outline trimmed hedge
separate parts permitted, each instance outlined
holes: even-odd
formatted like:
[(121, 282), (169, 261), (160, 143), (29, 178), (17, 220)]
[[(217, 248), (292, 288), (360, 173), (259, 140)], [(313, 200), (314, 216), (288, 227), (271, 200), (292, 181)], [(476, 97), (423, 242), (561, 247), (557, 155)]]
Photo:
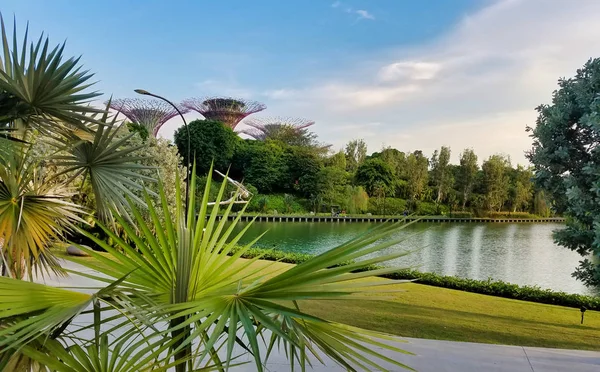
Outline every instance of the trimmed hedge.
[(453, 218), (473, 218), (473, 213), (464, 211), (456, 211), (458, 212), (454, 212), (450, 213), (450, 217)]
[[(389, 279), (400, 280), (413, 280), (417, 283), (433, 286), (506, 298), (576, 308), (584, 307), (589, 310), (600, 311), (600, 297), (573, 294), (541, 288), (537, 286), (522, 286), (493, 279), (479, 280), (440, 275), (433, 273), (425, 273), (414, 270), (407, 269), (381, 276)], [(252, 248), (241, 256), (245, 258), (253, 258), (261, 255), (261, 259), (294, 264), (301, 264), (314, 256), (302, 253), (291, 253), (275, 250), (270, 250), (258, 248)], [(368, 271), (380, 268), (379, 266), (370, 265), (357, 271)]]
[(273, 214), (275, 210), (279, 214), (308, 214), (308, 212), (303, 205), (303, 199), (293, 197), (289, 199), (291, 211), (288, 211), (284, 194), (259, 194), (254, 196), (253, 196), (247, 208), (247, 212), (253, 212)]
[(489, 212), (487, 215), (488, 218), (495, 219), (511, 218), (530, 219), (536, 219), (541, 217), (525, 212)]

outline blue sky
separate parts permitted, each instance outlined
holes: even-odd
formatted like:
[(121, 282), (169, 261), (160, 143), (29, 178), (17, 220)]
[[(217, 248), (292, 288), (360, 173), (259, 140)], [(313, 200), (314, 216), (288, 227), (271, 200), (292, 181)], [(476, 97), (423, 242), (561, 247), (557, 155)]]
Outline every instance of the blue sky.
[[(600, 2), (592, 0), (361, 0), (335, 1), (316, 0), (194, 1), (83, 1), (3, 0), (2, 13), (8, 19), (15, 15), (22, 30), (28, 20), (32, 33), (47, 32), (55, 43), (67, 39), (67, 53), (83, 56), (82, 63), (96, 74), (98, 90), (116, 97), (132, 97), (134, 88), (144, 88), (178, 100), (193, 96), (229, 95), (258, 100), (268, 105), (262, 116), (295, 116), (308, 118), (318, 122), (313, 128), (323, 140), (338, 148), (351, 138), (364, 138), (373, 152), (388, 144), (406, 152), (421, 148), (428, 154), (441, 145), (451, 146), (455, 160), (464, 147), (473, 147), (482, 158), (500, 152), (509, 154), (515, 163), (524, 161), (523, 151), (531, 145), (524, 128), (535, 121), (534, 106), (549, 101), (558, 77), (572, 75), (589, 57), (600, 56), (597, 20), (600, 15)], [(180, 123), (174, 118), (159, 133), (168, 139)]]

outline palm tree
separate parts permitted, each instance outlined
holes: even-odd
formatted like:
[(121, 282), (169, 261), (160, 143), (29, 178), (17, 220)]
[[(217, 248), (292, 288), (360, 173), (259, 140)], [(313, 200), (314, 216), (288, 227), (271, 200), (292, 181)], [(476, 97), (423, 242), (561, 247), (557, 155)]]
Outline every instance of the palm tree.
[[(398, 244), (399, 238), (385, 239), (399, 227), (386, 223), (369, 234), (363, 235), (286, 271), (269, 274), (269, 268), (254, 265), (260, 257), (249, 260), (239, 259), (256, 241), (235, 249), (248, 227), (234, 235), (235, 227), (242, 213), (230, 224), (227, 220), (233, 203), (222, 208), (219, 204), (225, 192), (226, 182), (222, 184), (215, 205), (210, 208), (208, 197), (211, 183), (209, 178), (198, 210), (194, 210), (195, 196), (191, 195), (188, 216), (180, 197), (177, 201), (177, 218), (171, 221), (168, 201), (161, 190), (161, 205), (155, 205), (146, 193), (146, 201), (153, 222), (147, 224), (134, 201), (128, 205), (134, 216), (133, 223), (116, 213), (115, 218), (133, 240), (133, 245), (121, 239), (100, 221), (96, 222), (118, 243), (115, 248), (87, 233), (89, 238), (106, 250), (108, 256), (83, 247), (96, 260), (78, 261), (85, 269), (71, 273), (93, 279), (105, 284), (89, 294), (89, 289), (69, 290), (0, 277), (0, 297), (4, 299), (0, 305), (0, 324), (6, 324), (0, 331), (0, 350), (20, 350), (20, 357), (62, 371), (129, 371), (173, 367), (177, 372), (196, 371), (211, 367), (224, 371), (236, 363), (235, 347), (252, 355), (257, 371), (261, 371), (274, 347), (285, 350), (288, 357), (304, 369), (312, 356), (318, 359), (326, 355), (349, 370), (379, 369), (378, 359), (400, 366), (407, 367), (375, 351), (373, 345), (400, 352), (404, 351), (376, 339), (391, 339), (385, 335), (327, 321), (301, 311), (303, 301), (372, 297), (384, 291), (379, 280), (357, 284), (357, 279), (393, 272), (396, 268), (360, 271), (368, 266), (399, 257), (408, 252), (398, 252), (374, 258), (361, 259), (371, 253)], [(89, 324), (80, 325), (86, 314), (94, 314)], [(260, 343), (265, 343), (266, 354), (261, 350)]]
[[(234, 235), (241, 213), (233, 223), (226, 222), (233, 204), (219, 207), (226, 187), (225, 181), (211, 210), (209, 203), (210, 178), (197, 211), (194, 195), (186, 206), (182, 202), (180, 180), (176, 182), (175, 218), (161, 184), (158, 203), (138, 184), (140, 166), (125, 138), (117, 136), (118, 124), (105, 108), (99, 109), (89, 104), (99, 93), (87, 91), (91, 74), (81, 70), (77, 59), (62, 60), (63, 45), (50, 49), (47, 37), (28, 45), (26, 32), (20, 51), (15, 31), (11, 47), (0, 16), (3, 56), (0, 61), (0, 262), (4, 276), (0, 277), (0, 371), (84, 371), (111, 372), (224, 370), (238, 363), (233, 351), (237, 348), (252, 355), (257, 370), (263, 371), (263, 364), (275, 348), (286, 350), (288, 357), (304, 369), (312, 356), (326, 355), (350, 370), (379, 368), (376, 359), (406, 367), (372, 349), (372, 345), (402, 352), (399, 348), (378, 341), (389, 336), (327, 321), (301, 311), (303, 301), (373, 297), (382, 291), (379, 281), (356, 283), (357, 279), (393, 272), (395, 267), (365, 272), (366, 267), (407, 254), (403, 251), (368, 259), (369, 254), (397, 243), (399, 239), (386, 239), (398, 226), (387, 224), (286, 271), (273, 273), (254, 265), (260, 257), (246, 261), (239, 259), (254, 243), (236, 247), (248, 227)], [(32, 282), (35, 271), (65, 274), (49, 247), (71, 230), (86, 236), (108, 252), (104, 255), (82, 246), (95, 260), (81, 262), (84, 270), (70, 270), (71, 274), (101, 282), (96, 288), (58, 288)], [(92, 190), (96, 210), (87, 211), (70, 198), (72, 186), (87, 186)], [(83, 213), (89, 213), (115, 245), (110, 245), (80, 227)], [(55, 150), (42, 159), (36, 156), (31, 138), (37, 134)], [(129, 236), (127, 242), (114, 232), (115, 223)], [(48, 163), (58, 171), (46, 173)], [(131, 189), (142, 189), (142, 198)]]
[[(101, 219), (109, 218), (108, 206), (114, 206), (123, 214), (125, 203), (124, 195), (135, 196), (130, 189), (142, 187), (130, 179), (140, 167), (130, 155), (133, 149), (125, 147), (126, 139), (115, 142), (116, 120), (108, 116), (107, 108), (95, 108), (90, 103), (100, 93), (88, 91), (92, 74), (82, 70), (78, 58), (63, 59), (64, 44), (50, 48), (48, 39), (42, 35), (35, 43), (28, 44), (28, 35), (26, 31), (20, 49), (15, 25), (11, 49), (6, 32), (4, 22), (0, 13), (0, 23), (3, 51), (0, 57), (0, 265), (2, 274), (18, 278), (31, 277), (34, 271), (62, 271), (48, 248), (54, 241), (63, 237), (64, 233), (80, 222), (85, 209), (71, 201), (72, 186), (90, 182)], [(32, 138), (35, 134), (54, 149), (45, 160), (34, 156)], [(60, 174), (50, 175), (44, 174), (50, 161), (61, 169)], [(62, 182), (51, 182), (63, 175)]]

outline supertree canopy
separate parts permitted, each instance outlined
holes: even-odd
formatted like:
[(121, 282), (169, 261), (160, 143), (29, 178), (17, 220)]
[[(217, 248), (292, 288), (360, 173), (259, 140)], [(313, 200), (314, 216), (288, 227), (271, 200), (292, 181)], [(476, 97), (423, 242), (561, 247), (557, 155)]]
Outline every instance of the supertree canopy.
[[(162, 100), (152, 99), (126, 98), (128, 99), (115, 99), (109, 102), (109, 107), (114, 110), (122, 114), (126, 117), (133, 123), (143, 127), (151, 134), (155, 137), (157, 137), (158, 132), (163, 124), (172, 118), (178, 115), (177, 111), (170, 105)], [(183, 107), (178, 107), (182, 113), (190, 111)]]
[(266, 109), (266, 105), (258, 102), (225, 97), (214, 97), (210, 98), (193, 98), (183, 101), (182, 105), (187, 108), (195, 111), (201, 114), (208, 120), (220, 121), (225, 125), (233, 129), (238, 125), (241, 120), (252, 114)]
[(317, 135), (306, 128), (310, 127), (316, 123), (314, 121), (297, 118), (252, 118), (244, 121), (243, 124), (250, 126), (252, 128), (241, 130), (240, 132), (248, 135), (257, 140), (273, 140), (280, 141), (288, 145), (310, 148), (317, 153), (327, 154), (331, 145), (320, 143), (317, 139)]
[(314, 121), (298, 118), (283, 118), (278, 117), (274, 118), (252, 118), (244, 121), (244, 124), (253, 128), (251, 129), (240, 130), (240, 133), (244, 133), (258, 140), (274, 139), (283, 140), (290, 137), (303, 137), (308, 135), (307, 128), (315, 124)]

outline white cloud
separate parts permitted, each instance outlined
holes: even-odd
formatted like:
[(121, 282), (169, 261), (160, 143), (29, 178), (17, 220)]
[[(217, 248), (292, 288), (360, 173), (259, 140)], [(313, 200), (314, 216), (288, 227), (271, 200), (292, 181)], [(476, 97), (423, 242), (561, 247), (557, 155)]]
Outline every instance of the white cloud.
[(359, 16), (359, 19), (362, 19), (375, 20), (375, 19), (374, 15), (373, 15), (366, 10), (360, 9), (357, 10), (353, 12)]
[(378, 76), (381, 81), (395, 81), (403, 79), (418, 80), (427, 80), (432, 79), (437, 75), (441, 68), (440, 64), (427, 62), (415, 62), (408, 61), (404, 62), (395, 62), (385, 66), (380, 69)]
[[(351, 7), (347, 6), (345, 6), (343, 10), (344, 12), (358, 16), (358, 20), (366, 19), (367, 20), (375, 20), (375, 16), (368, 11), (363, 9), (355, 9)], [(345, 4), (340, 1), (336, 1), (330, 5), (333, 8), (343, 8), (341, 7)]]
[(274, 100), (289, 99), (293, 98), (297, 96), (299, 92), (297, 90), (293, 89), (281, 88), (283, 89), (266, 90), (268, 91), (263, 92), (263, 95), (268, 98)]
[(309, 116), (318, 123), (313, 128), (324, 140), (339, 146), (357, 135), (355, 130), (342, 130), (348, 126), (375, 121), (382, 123), (375, 128), (366, 126), (362, 132), (372, 151), (377, 150), (383, 142), (405, 151), (419, 148), (430, 154), (441, 145), (451, 145), (455, 162), (462, 148), (473, 147), (482, 159), (498, 152), (509, 153), (515, 162), (525, 163), (524, 151), (530, 148), (531, 140), (525, 130), (526, 125), (534, 125), (537, 105), (549, 102), (559, 77), (570, 76), (591, 57), (600, 57), (600, 22), (600, 2), (594, 1), (546, 0), (505, 0), (496, 2), (465, 17), (446, 33), (426, 44), (372, 53), (351, 70), (345, 72), (334, 66), (336, 75), (315, 85), (293, 88), (299, 93), (291, 99), (278, 101), (278, 110), (288, 110), (290, 115)]

